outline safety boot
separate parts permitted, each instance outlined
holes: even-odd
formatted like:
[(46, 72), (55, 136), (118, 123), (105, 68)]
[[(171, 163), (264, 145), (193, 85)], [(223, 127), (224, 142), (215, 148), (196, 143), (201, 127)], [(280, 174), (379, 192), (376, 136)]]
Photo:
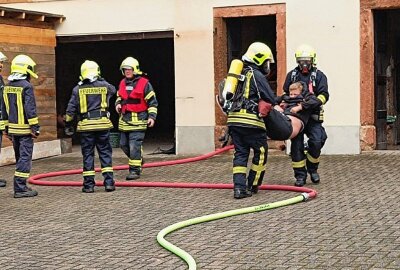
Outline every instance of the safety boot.
[(132, 171), (134, 172), (130, 172), (126, 177), (126, 180), (135, 180), (140, 178), (140, 174), (136, 172)]
[(236, 199), (240, 199), (248, 197), (251, 197), (252, 196), (252, 192), (247, 189), (243, 188), (234, 188), (234, 198)]
[(38, 192), (35, 190), (30, 189), (32, 188), (27, 188), (25, 191), (17, 192), (14, 193), (14, 198), (20, 198), (29, 197), (33, 197), (38, 195)]
[(257, 185), (253, 186), (252, 186), (248, 189), (250, 190), (252, 194), (257, 194), (259, 190), (259, 186)]
[(111, 192), (115, 191), (115, 185), (105, 185), (105, 191), (107, 192)]
[(85, 187), (85, 185), (82, 189), (82, 192), (85, 193), (94, 193), (94, 187)]
[(296, 178), (295, 184), (294, 185), (298, 187), (301, 187), (305, 185), (306, 183), (306, 179), (302, 178)]
[(6, 187), (6, 180), (2, 179), (0, 179), (0, 187)]
[(321, 183), (320, 182), (320, 177), (318, 173), (316, 172), (312, 172), (314, 173), (310, 173), (310, 176), (312, 183), (317, 184)]

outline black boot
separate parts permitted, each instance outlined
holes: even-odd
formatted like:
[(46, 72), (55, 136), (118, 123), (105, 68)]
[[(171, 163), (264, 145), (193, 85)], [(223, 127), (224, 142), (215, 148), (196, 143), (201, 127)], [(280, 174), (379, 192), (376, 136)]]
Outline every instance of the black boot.
[(82, 189), (82, 192), (85, 193), (94, 193), (94, 187), (85, 187), (85, 185)]
[(7, 184), (6, 180), (2, 179), (0, 179), (0, 187), (6, 187), (6, 182)]
[(33, 197), (38, 195), (38, 192), (37, 191), (30, 189), (32, 188), (28, 188), (24, 191), (20, 192), (15, 192), (14, 194), (14, 198), (20, 198), (29, 197)]
[(126, 180), (135, 180), (140, 178), (140, 174), (136, 172), (131, 172), (126, 176)]
[(314, 173), (310, 173), (310, 176), (312, 183), (317, 184), (321, 183), (320, 182), (320, 177), (318, 173), (316, 172), (312, 172)]
[(296, 181), (294, 185), (298, 187), (301, 187), (305, 185), (306, 183), (306, 179), (302, 178), (296, 178)]
[(115, 191), (115, 185), (113, 184), (111, 185), (105, 185), (105, 191), (107, 192), (111, 192)]
[(250, 190), (252, 194), (257, 194), (259, 189), (259, 186), (257, 185), (253, 186), (252, 186), (248, 189)]
[(251, 191), (248, 190), (244, 188), (234, 188), (234, 198), (236, 199), (240, 199), (248, 197), (251, 197), (252, 195)]

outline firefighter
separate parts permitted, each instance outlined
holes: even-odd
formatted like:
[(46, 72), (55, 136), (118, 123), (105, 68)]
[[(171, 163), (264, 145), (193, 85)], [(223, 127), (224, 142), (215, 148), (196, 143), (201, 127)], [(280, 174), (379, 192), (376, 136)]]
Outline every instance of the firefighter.
[(120, 83), (116, 103), (116, 110), (120, 115), (119, 119), (120, 143), (121, 148), (129, 159), (129, 173), (126, 177), (126, 180), (134, 180), (140, 178), (143, 163), (142, 154), (143, 153), (142, 146), (147, 128), (154, 126), (157, 115), (157, 109), (158, 103), (155, 92), (151, 84), (140, 69), (138, 60), (132, 57), (127, 57), (121, 62), (120, 69), (124, 77)]
[(111, 192), (115, 190), (115, 183), (113, 175), (112, 160), (112, 147), (110, 141), (110, 130), (113, 126), (110, 120), (110, 114), (108, 110), (110, 98), (116, 93), (116, 88), (101, 77), (99, 65), (93, 61), (86, 60), (81, 66), (81, 81), (73, 88), (71, 97), (67, 107), (65, 121), (65, 132), (67, 136), (72, 136), (74, 132), (73, 120), (76, 115), (78, 121), (76, 131), (80, 133), (81, 141), (81, 147), (83, 159), (83, 185), (82, 192), (87, 193), (94, 193), (95, 177), (94, 158), (95, 154), (94, 149), (96, 147), (99, 157), (101, 165), (101, 170), (104, 180), (105, 192)]
[[(292, 156), (292, 166), (294, 170), (295, 180), (295, 186), (301, 186), (305, 185), (307, 177), (307, 173), (310, 174), (311, 181), (315, 184), (320, 183), (320, 177), (318, 172), (321, 150), (325, 143), (327, 136), (325, 129), (322, 125), (323, 121), (323, 105), (329, 100), (328, 84), (326, 75), (316, 67), (317, 62), (315, 50), (311, 46), (303, 44), (296, 49), (295, 56), (298, 66), (287, 74), (283, 89), (286, 94), (289, 94), (289, 87), (293, 82), (301, 81), (307, 84), (309, 91), (317, 97), (319, 104), (311, 114), (311, 116), (304, 129), (304, 133), (296, 137), (292, 139), (291, 146), (291, 153), (298, 153)], [(307, 148), (306, 155), (304, 151), (304, 134), (308, 137)]]
[[(1, 106), (3, 98), (3, 94), (4, 82), (2, 75), (0, 74), (0, 153), (1, 153), (1, 148), (3, 131), (5, 130), (5, 122), (3, 119), (2, 114), (2, 110)], [(1, 74), (1, 72), (3, 68), (3, 64), (7, 59), (7, 58), (1, 51), (0, 54), (0, 72)], [(0, 179), (0, 187), (5, 187), (6, 185), (6, 180), (2, 179)]]
[[(232, 103), (227, 110), (228, 115), (227, 124), (232, 141), (234, 145), (233, 172), (234, 194), (234, 199), (240, 199), (252, 196), (252, 194), (258, 192), (258, 188), (261, 184), (264, 176), (268, 154), (268, 150), (266, 128), (263, 118), (259, 117), (258, 105), (261, 100), (266, 102), (271, 105), (275, 105), (275, 96), (265, 76), (269, 73), (270, 63), (274, 63), (274, 59), (271, 50), (266, 44), (259, 42), (254, 42), (248, 48), (247, 52), (242, 57), (243, 67), (240, 78), (243, 80), (238, 84), (232, 99)], [(251, 148), (253, 151), (252, 165), (247, 176), (247, 165)]]
[(12, 61), (11, 66), (11, 73), (8, 79), (9, 83), (5, 86), (3, 91), (2, 112), (3, 120), (6, 126), (5, 129), (6, 134), (11, 138), (15, 155), (16, 165), (16, 169), (14, 175), (14, 198), (33, 197), (38, 195), (38, 192), (32, 189), (27, 186), (27, 179), (29, 178), (32, 162), (32, 158), (34, 142), (33, 139), (38, 137), (40, 133), (39, 119), (37, 114), (35, 98), (33, 86), (30, 82), (31, 77), (38, 78), (34, 70), (36, 64), (29, 56), (20, 54), (16, 56)]

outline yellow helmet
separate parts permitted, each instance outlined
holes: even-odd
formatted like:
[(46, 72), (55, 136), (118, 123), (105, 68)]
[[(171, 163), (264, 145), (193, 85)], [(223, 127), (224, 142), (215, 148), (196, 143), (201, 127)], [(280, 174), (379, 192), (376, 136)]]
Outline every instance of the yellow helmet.
[(36, 64), (29, 56), (25, 55), (18, 55), (12, 60), (11, 67), (11, 73), (14, 73), (29, 74), (33, 77), (38, 79), (38, 76), (34, 71)]
[(296, 49), (295, 53), (295, 57), (297, 62), (301, 60), (311, 60), (312, 65), (316, 65), (317, 62), (316, 53), (313, 47), (310, 46), (306, 44), (302, 44)]
[(259, 66), (260, 66), (267, 60), (271, 61), (269, 62), (274, 64), (274, 60), (272, 52), (270, 48), (265, 44), (261, 42), (254, 42), (249, 46), (247, 51), (244, 55), (243, 60), (246, 60), (254, 63)]
[(95, 62), (94, 61), (86, 60), (81, 66), (81, 74), (80, 78), (81, 80), (88, 79), (92, 79), (95, 77), (99, 77), (100, 75), (100, 69), (99, 65)]
[(3, 62), (7, 60), (8, 59), (1, 51), (0, 53), (0, 62)]
[(134, 74), (137, 75), (141, 75), (142, 73), (142, 72), (139, 67), (139, 63), (138, 60), (132, 57), (126, 57), (122, 62), (120, 66), (120, 69), (123, 75), (124, 75), (124, 69), (132, 69)]

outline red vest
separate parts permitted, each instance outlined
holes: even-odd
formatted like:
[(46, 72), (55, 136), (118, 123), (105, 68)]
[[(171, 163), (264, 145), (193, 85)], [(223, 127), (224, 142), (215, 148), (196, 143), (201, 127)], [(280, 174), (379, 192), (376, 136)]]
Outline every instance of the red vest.
[(122, 106), (122, 114), (125, 114), (127, 112), (139, 112), (146, 111), (148, 107), (148, 106), (144, 98), (144, 93), (145, 87), (148, 82), (148, 80), (142, 77), (141, 76), (136, 84), (135, 88), (133, 89), (129, 95), (127, 90), (126, 87), (125, 79), (121, 80), (119, 87), (118, 93), (122, 100), (121, 104)]

